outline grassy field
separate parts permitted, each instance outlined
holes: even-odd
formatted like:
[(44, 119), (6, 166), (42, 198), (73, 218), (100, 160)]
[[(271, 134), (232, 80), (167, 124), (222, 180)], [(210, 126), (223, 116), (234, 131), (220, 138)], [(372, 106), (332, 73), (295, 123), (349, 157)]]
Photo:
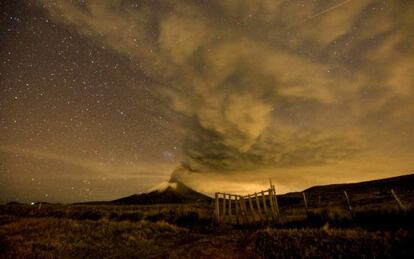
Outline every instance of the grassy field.
[(317, 258), (413, 258), (414, 250), (410, 244), (414, 244), (413, 228), (414, 211), (410, 208), (402, 212), (392, 203), (380, 205), (355, 208), (353, 219), (344, 207), (324, 208), (312, 209), (309, 215), (304, 214), (304, 210), (300, 207), (281, 208), (284, 213), (279, 224), (270, 226), (241, 226), (215, 225), (212, 216), (210, 207), (206, 205), (165, 205), (141, 206), (79, 205), (0, 205), (0, 252), (1, 258), (185, 258), (296, 258), (300, 257)]
[[(355, 184), (314, 187), (305, 191), (308, 198), (309, 212), (305, 211), (302, 193), (292, 193), (278, 196), (281, 216), (278, 223), (264, 225), (256, 224), (239, 226), (216, 224), (213, 217), (213, 204), (208, 202), (189, 204), (127, 205), (105, 203), (62, 205), (44, 204), (26, 205), (18, 204), (0, 205), (0, 258), (400, 258), (414, 258), (414, 175)], [(347, 207), (343, 193), (345, 189), (348, 193), (353, 209), (351, 214)], [(404, 206), (400, 208), (390, 192), (391, 188), (398, 194)]]

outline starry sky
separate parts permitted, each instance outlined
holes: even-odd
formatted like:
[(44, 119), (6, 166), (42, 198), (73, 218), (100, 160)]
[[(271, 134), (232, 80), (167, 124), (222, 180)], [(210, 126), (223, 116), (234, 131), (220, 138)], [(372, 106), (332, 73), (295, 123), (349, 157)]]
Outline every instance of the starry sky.
[(113, 199), (153, 189), (169, 179), (171, 174), (199, 191), (209, 194), (219, 191), (243, 193), (265, 189), (270, 176), (279, 192), (301, 190), (312, 185), (367, 180), (410, 173), (414, 171), (414, 13), (414, 1), (288, 0), (205, 1), (201, 0), (162, 1), (114, 0), (103, 1), (17, 0), (1, 2), (0, 9), (0, 202), (19, 201), (70, 202)]

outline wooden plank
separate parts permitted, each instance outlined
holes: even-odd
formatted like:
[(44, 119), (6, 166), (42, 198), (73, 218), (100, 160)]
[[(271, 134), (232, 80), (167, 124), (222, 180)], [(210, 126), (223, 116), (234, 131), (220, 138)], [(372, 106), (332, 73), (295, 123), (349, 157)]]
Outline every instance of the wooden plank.
[(254, 194), (257, 208), (259, 216), (259, 220), (263, 223), (263, 217), (260, 204), (258, 196), (256, 192)]
[(278, 203), (277, 198), (276, 189), (275, 191), (275, 187), (273, 184), (272, 187), (274, 197), (275, 207), (277, 218), (277, 222), (279, 222), (280, 216)]
[(306, 196), (305, 192), (302, 192), (302, 194), (304, 202), (305, 210), (307, 215), (309, 215), (308, 205)]
[(269, 218), (267, 206), (266, 202), (265, 193), (264, 191), (261, 191), (262, 199), (263, 206), (266, 219), (266, 221), (269, 221)]
[(276, 208), (277, 204), (277, 202), (275, 194), (275, 190), (274, 190), (271, 178), (269, 178), (270, 189), (269, 190), (269, 200), (271, 205), (272, 213), (272, 217), (274, 221), (278, 220), (278, 209)]
[(243, 199), (245, 199), (241, 196), (239, 196), (240, 211), (241, 221), (242, 223), (246, 223), (245, 214), (244, 208), (243, 205)]
[(231, 209), (232, 203), (232, 195), (230, 194), (227, 196), (229, 197), (228, 202), (228, 215), (230, 216), (230, 220), (231, 222), (231, 217), (232, 213)]
[(222, 217), (224, 221), (226, 217), (226, 194), (223, 193), (223, 208)]
[(350, 214), (352, 219), (353, 219), (353, 213), (352, 208), (348, 195), (346, 191), (344, 191), (344, 194), (346, 199), (348, 210)]
[(397, 195), (394, 191), (395, 190), (391, 189), (391, 193), (392, 195), (396, 201), (400, 209), (400, 210), (405, 211), (405, 207)]
[(253, 207), (252, 199), (250, 195), (249, 196), (248, 200), (250, 209), (250, 214), (252, 218), (252, 222), (256, 221), (255, 220), (255, 215), (256, 213)]
[(235, 202), (236, 218), (236, 224), (240, 224), (240, 221), (239, 216), (240, 218), (239, 211), (239, 197), (237, 194), (235, 197)]
[(275, 204), (274, 206), (273, 197), (273, 189), (269, 189), (269, 196), (268, 194), (270, 206), (271, 210), (270, 209), (272, 220), (275, 221), (276, 221)]
[(218, 193), (215, 193), (215, 208), (216, 222), (219, 223), (220, 223), (220, 217), (219, 202)]
[(243, 210), (243, 220), (245, 224), (248, 223), (249, 219), (247, 213), (247, 209), (245, 199), (244, 197), (241, 197), (241, 203)]

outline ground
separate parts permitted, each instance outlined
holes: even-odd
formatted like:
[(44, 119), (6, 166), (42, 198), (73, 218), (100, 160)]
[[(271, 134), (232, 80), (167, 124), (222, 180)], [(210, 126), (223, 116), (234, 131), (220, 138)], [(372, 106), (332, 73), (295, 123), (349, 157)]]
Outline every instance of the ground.
[(0, 254), (2, 258), (190, 258), (296, 258), (300, 257), (321, 258), (344, 257), (367, 258), (413, 258), (414, 252), (410, 244), (414, 244), (413, 225), (410, 221), (414, 213), (410, 208), (403, 212), (396, 207), (383, 207), (379, 210), (356, 210), (353, 220), (346, 210), (335, 209), (329, 210), (324, 209), (314, 210), (308, 215), (303, 215), (299, 209), (291, 211), (281, 218), (281, 223), (273, 225), (236, 226), (216, 225), (211, 217), (211, 207), (204, 205), (170, 205), (140, 206), (80, 205), (15, 205), (0, 205)]

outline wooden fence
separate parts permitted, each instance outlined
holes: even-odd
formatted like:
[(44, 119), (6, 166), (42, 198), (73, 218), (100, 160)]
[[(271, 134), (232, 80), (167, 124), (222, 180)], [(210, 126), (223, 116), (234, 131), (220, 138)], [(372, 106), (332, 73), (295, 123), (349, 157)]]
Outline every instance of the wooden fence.
[(266, 190), (243, 196), (234, 194), (222, 193), (215, 193), (215, 218), (217, 223), (241, 224), (258, 223), (262, 223), (278, 222), (280, 217), (275, 187), (270, 182), (270, 188)]
[[(236, 225), (253, 224), (278, 223), (280, 218), (279, 208), (277, 198), (275, 187), (270, 180), (270, 188), (266, 190), (243, 196), (234, 194), (215, 192), (214, 216), (217, 223), (238, 224)], [(348, 193), (343, 191), (346, 203), (346, 206), (352, 219), (354, 218), (353, 211)], [(406, 211), (406, 208), (392, 188), (390, 192), (393, 197), (402, 211)], [(305, 192), (302, 192), (303, 202), (304, 208), (308, 217), (310, 210)], [(321, 196), (318, 196), (318, 205), (321, 206)]]

